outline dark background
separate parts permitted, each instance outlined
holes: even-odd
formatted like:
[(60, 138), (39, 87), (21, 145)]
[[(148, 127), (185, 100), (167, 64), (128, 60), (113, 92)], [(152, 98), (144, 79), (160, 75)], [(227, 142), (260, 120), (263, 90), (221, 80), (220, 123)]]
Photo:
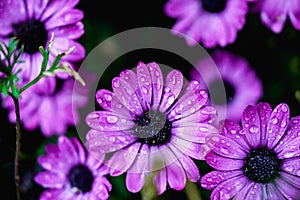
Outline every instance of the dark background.
[[(279, 34), (275, 34), (262, 24), (257, 13), (249, 13), (244, 28), (238, 32), (237, 38), (235, 42), (223, 48), (245, 58), (256, 71), (263, 84), (264, 96), (259, 100), (269, 102), (273, 108), (279, 103), (284, 102), (290, 106), (291, 116), (300, 115), (300, 105), (295, 98), (295, 91), (300, 88), (300, 32), (294, 29), (288, 20), (285, 26), (283, 32)], [(163, 7), (166, 1), (99, 1), (83, 0), (78, 4), (77, 8), (83, 10), (85, 14), (83, 21), (85, 28), (85, 33), (79, 40), (86, 49), (87, 54), (100, 43), (107, 38), (123, 31), (135, 28), (151, 26), (158, 27), (171, 28), (177, 20), (165, 16)], [(43, 189), (32, 181), (32, 177), (41, 169), (36, 162), (36, 157), (43, 152), (43, 148), (46, 143), (52, 142), (56, 142), (56, 137), (46, 138), (42, 135), (39, 129), (31, 132), (22, 129), (22, 146), (21, 167), (23, 199), (37, 199)], [(13, 171), (15, 140), (15, 126), (8, 121), (8, 111), (1, 108), (0, 113), (0, 190), (2, 197), (8, 194), (8, 199), (15, 199)], [(149, 62), (153, 61), (167, 64), (171, 67), (175, 68), (179, 66), (185, 66), (184, 75), (188, 78), (187, 73), (191, 66), (183, 59), (178, 56), (165, 52), (157, 50), (142, 50), (126, 54), (117, 60), (111, 65), (120, 66), (119, 72), (116, 67), (112, 70), (108, 72), (107, 79), (98, 84), (102, 87), (109, 88), (111, 83), (111, 78), (119, 74), (122, 69), (135, 67), (138, 61)], [(124, 176), (118, 177), (108, 177), (113, 185), (110, 199), (140, 199), (140, 195), (129, 193), (126, 189)], [(175, 191), (170, 189), (157, 199), (186, 199), (185, 191)], [(212, 169), (203, 161), (196, 161), (202, 176)], [(209, 199), (210, 192), (203, 189), (197, 184), (203, 199)], [(77, 136), (76, 131), (73, 127), (69, 127), (68, 136)], [(206, 49), (210, 53), (216, 49)]]

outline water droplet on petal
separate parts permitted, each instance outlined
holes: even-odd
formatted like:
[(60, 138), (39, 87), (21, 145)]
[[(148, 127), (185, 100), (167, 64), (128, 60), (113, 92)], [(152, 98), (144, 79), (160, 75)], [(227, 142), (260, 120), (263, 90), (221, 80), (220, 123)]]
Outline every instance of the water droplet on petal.
[(287, 112), (288, 111), (288, 107), (286, 105), (282, 105), (281, 109), (282, 109), (283, 112)]
[(251, 133), (257, 133), (258, 131), (258, 127), (254, 126), (252, 126), (252, 128), (251, 126), (249, 130), (250, 132)]
[(112, 116), (107, 116), (107, 118), (106, 118), (108, 123), (114, 124), (115, 123), (118, 121), (118, 117), (114, 116), (110, 115)]
[(175, 100), (175, 99), (174, 95), (170, 95), (172, 96), (169, 96), (167, 100), (168, 100), (168, 104), (172, 104)]
[(171, 89), (169, 87), (165, 87), (164, 91), (167, 93), (170, 92)]
[(278, 118), (277, 117), (273, 117), (271, 120), (271, 121), (274, 125), (278, 123)]
[(115, 142), (116, 140), (117, 139), (113, 136), (110, 136), (109, 139), (111, 142)]
[(284, 120), (281, 122), (281, 126), (282, 128), (286, 127), (287, 123), (286, 120)]

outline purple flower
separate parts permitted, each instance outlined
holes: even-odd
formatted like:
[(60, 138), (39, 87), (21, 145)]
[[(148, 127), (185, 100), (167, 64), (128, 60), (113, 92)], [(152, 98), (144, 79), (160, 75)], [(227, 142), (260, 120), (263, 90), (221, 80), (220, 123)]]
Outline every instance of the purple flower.
[(300, 30), (300, 2), (297, 0), (260, 0), (255, 5), (255, 9), (259, 10), (260, 12), (260, 16), (263, 23), (267, 26), (275, 33), (280, 33), (283, 29), (285, 23), (287, 19), (288, 16), (290, 20), (295, 29)]
[(19, 46), (24, 45), (24, 54), (19, 58), (25, 62), (16, 66), (16, 70), (21, 69), (21, 73), (22, 81), (26, 83), (36, 77), (40, 71), (42, 61), (42, 57), (39, 51), (39, 46), (45, 47), (48, 43), (53, 32), (55, 34), (53, 47), (49, 57), (49, 63), (52, 63), (58, 52), (64, 52), (74, 45), (76, 48), (72, 53), (64, 57), (62, 61), (67, 62), (71, 67), (73, 61), (79, 61), (84, 58), (85, 51), (82, 45), (74, 40), (77, 39), (84, 33), (84, 29), (83, 25), (80, 21), (83, 17), (83, 12), (74, 8), (79, 1), (80, 0), (16, 0), (12, 1), (8, 0), (2, 0), (0, 6), (0, 39), (5, 41), (14, 36), (20, 41)]
[[(68, 125), (74, 125), (79, 122), (78, 109), (86, 105), (88, 99), (87, 98), (85, 92), (80, 93), (73, 93), (74, 78), (64, 79), (57, 79), (53, 77), (45, 77), (36, 84), (22, 93), (20, 100), (19, 99), (21, 120), (25, 128), (29, 131), (39, 127), (44, 135), (47, 137), (57, 134), (63, 134), (66, 132)], [(13, 102), (11, 98), (4, 98), (2, 103), (5, 108), (9, 109), (9, 118), (11, 122), (15, 122), (15, 110)]]
[(211, 147), (211, 151), (206, 155), (206, 162), (216, 170), (209, 173), (202, 177), (201, 182), (202, 187), (213, 191), (210, 198), (214, 200), (221, 199), (274, 199), (278, 200), (291, 199), (299, 199), (300, 195), (300, 150), (299, 146), (300, 142), (300, 116), (290, 118), (289, 106), (283, 103), (278, 105), (273, 111), (268, 103), (262, 102), (255, 106), (250, 105), (243, 111), (242, 126), (230, 120), (225, 120), (223, 129), (220, 134), (212, 134), (206, 138), (207, 145)]
[(202, 42), (205, 48), (212, 48), (219, 44), (219, 45), (223, 47), (235, 41), (237, 35), (237, 31), (241, 30), (245, 22), (245, 17), (248, 11), (247, 0), (169, 0), (165, 6), (165, 13), (170, 17), (178, 19), (172, 29), (176, 34), (180, 33), (185, 35), (187, 43), (190, 45), (194, 45), (198, 42)]
[(203, 144), (206, 135), (211, 131), (216, 131), (210, 124), (215, 113), (214, 108), (207, 106), (203, 106), (208, 98), (206, 91), (199, 89), (199, 84), (196, 80), (188, 83), (185, 91), (183, 91), (183, 75), (177, 70), (173, 70), (167, 74), (164, 84), (162, 71), (158, 65), (154, 62), (147, 64), (140, 62), (137, 67), (137, 73), (130, 70), (126, 70), (120, 73), (120, 77), (115, 77), (112, 81), (113, 92), (103, 89), (99, 90), (96, 95), (97, 101), (104, 110), (91, 112), (86, 119), (87, 123), (91, 128), (86, 137), (86, 145), (88, 150), (92, 153), (111, 153), (112, 155), (105, 164), (109, 167), (111, 176), (117, 176), (127, 172), (126, 177), (126, 185), (129, 191), (134, 192), (139, 192), (143, 186), (147, 177), (153, 172), (155, 173), (154, 182), (160, 195), (166, 190), (167, 185), (176, 190), (180, 190), (184, 188), (187, 178), (191, 181), (196, 182), (200, 177), (198, 169), (192, 159), (204, 159), (205, 151)]
[[(196, 67), (197, 70), (193, 69), (190, 74), (193, 80), (199, 80), (201, 84), (201, 88), (206, 89), (208, 88), (212, 99), (209, 103), (213, 102), (214, 106), (218, 111), (226, 107), (226, 118), (239, 122), (241, 118), (240, 110), (244, 109), (249, 105), (255, 105), (262, 95), (263, 91), (262, 84), (260, 80), (257, 76), (255, 71), (251, 68), (248, 62), (243, 58), (239, 56), (224, 50), (216, 50), (211, 56), (211, 58), (205, 58), (201, 60)], [(211, 70), (207, 70), (212, 64), (216, 64), (221, 76), (222, 80)], [(224, 84), (226, 94), (226, 98), (220, 97), (220, 88)], [(203, 72), (205, 69), (205, 77), (201, 77), (198, 72)], [(210, 62), (212, 58), (213, 62)], [(224, 102), (225, 99), (228, 102)]]
[(99, 155), (97, 160), (86, 152), (79, 141), (74, 136), (71, 140), (64, 136), (59, 136), (57, 145), (51, 144), (45, 145), (46, 155), (38, 156), (38, 162), (46, 171), (39, 172), (34, 178), (37, 183), (48, 189), (43, 192), (40, 197), (40, 200), (50, 200), (57, 199), (55, 200), (74, 199), (86, 199), (101, 200), (108, 199), (109, 195), (108, 192), (113, 188), (105, 176), (107, 173), (105, 167), (102, 163), (105, 154)]

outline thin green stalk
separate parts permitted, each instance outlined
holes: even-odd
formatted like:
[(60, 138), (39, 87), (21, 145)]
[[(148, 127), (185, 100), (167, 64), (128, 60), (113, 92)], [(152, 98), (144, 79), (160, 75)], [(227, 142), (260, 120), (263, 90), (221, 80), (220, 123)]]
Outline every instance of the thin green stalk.
[(202, 200), (201, 195), (197, 187), (196, 183), (188, 181), (187, 181), (186, 185), (184, 190), (185, 190), (186, 195), (189, 200)]
[(21, 200), (20, 183), (20, 178), (19, 169), (20, 161), (21, 143), (21, 128), (20, 113), (19, 102), (17, 98), (15, 98), (11, 93), (10, 95), (13, 100), (15, 108), (16, 120), (16, 143), (15, 162), (15, 174), (14, 172), (15, 178), (16, 191), (17, 199), (20, 200)]

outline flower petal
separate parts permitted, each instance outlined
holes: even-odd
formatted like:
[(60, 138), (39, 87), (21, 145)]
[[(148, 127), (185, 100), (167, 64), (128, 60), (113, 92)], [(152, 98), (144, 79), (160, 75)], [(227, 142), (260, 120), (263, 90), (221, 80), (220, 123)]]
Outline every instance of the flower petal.
[(286, 130), (289, 120), (290, 114), (288, 105), (282, 103), (277, 106), (276, 107), (273, 111), (270, 117), (270, 120), (267, 127), (267, 135), (268, 140), (267, 145), (269, 149), (273, 148), (281, 138), (284, 134)]
[(167, 182), (166, 170), (167, 169), (163, 168), (155, 175), (154, 179), (154, 183), (157, 189), (158, 195), (160, 195), (166, 190)]
[(58, 198), (61, 194), (63, 191), (64, 190), (56, 189), (49, 189), (51, 190), (46, 190), (42, 192), (39, 198), (41, 200), (49, 200), (58, 199)]
[(89, 113), (86, 118), (86, 122), (88, 126), (89, 126), (93, 129), (101, 131), (113, 131), (128, 130), (134, 127), (136, 125), (135, 124), (132, 120), (124, 118), (124, 117), (115, 113), (107, 111), (96, 111)]
[(150, 107), (152, 102), (151, 103), (152, 95), (152, 85), (151, 76), (149, 71), (147, 67), (144, 63), (140, 62), (139, 63), (137, 66), (137, 80), (141, 95), (142, 98), (140, 99), (139, 100), (143, 106), (144, 111), (145, 110), (149, 110)]
[(247, 157), (247, 155), (245, 151), (241, 148), (239, 144), (238, 144), (233, 140), (222, 135), (216, 134), (211, 134), (206, 137), (206, 143), (211, 149), (213, 151), (217, 154), (222, 156), (225, 157), (230, 158), (243, 159)]
[(160, 106), (160, 112), (164, 112), (174, 103), (180, 92), (182, 88), (183, 82), (183, 76), (181, 72), (177, 70), (173, 70), (166, 75), (165, 85), (166, 83), (164, 90), (162, 100)]
[(299, 147), (300, 141), (300, 137), (297, 137), (297, 138), (291, 141), (285, 145), (283, 149), (279, 152), (278, 153), (277, 155), (279, 159), (284, 159), (289, 158), (296, 157), (300, 155), (300, 145)]
[(218, 185), (221, 183), (234, 177), (242, 175), (242, 170), (231, 170), (229, 171), (214, 171), (210, 172), (203, 177), (201, 179), (201, 186), (206, 189), (208, 190), (212, 190), (213, 189)]
[(244, 161), (239, 159), (232, 159), (223, 157), (217, 154), (212, 151), (210, 151), (206, 156), (205, 158), (207, 163), (212, 167), (218, 170), (230, 170), (241, 169), (244, 165)]
[(288, 199), (299, 199), (300, 195), (300, 190), (296, 188), (292, 185), (287, 182), (280, 177), (278, 177), (275, 181), (278, 188), (284, 196)]
[(226, 119), (223, 124), (223, 127), (220, 134), (225, 136), (233, 140), (241, 146), (245, 152), (250, 152), (251, 148), (248, 143), (248, 141), (245, 135), (245, 133), (240, 126), (240, 125), (235, 122), (231, 120)]
[(299, 176), (295, 176), (285, 172), (281, 172), (280, 175), (282, 178), (283, 179), (295, 187), (299, 189), (300, 189), (300, 178)]
[(145, 182), (145, 174), (141, 173), (133, 173), (127, 172), (126, 179), (126, 183), (127, 189), (131, 192), (135, 193), (139, 192), (142, 188)]
[(122, 104), (128, 108), (128, 110), (135, 114), (136, 116), (140, 116), (143, 114), (143, 110), (141, 105), (136, 94), (132, 89), (128, 82), (126, 82), (123, 78), (117, 77), (112, 80), (112, 87), (114, 92), (117, 96)]
[(272, 112), (272, 108), (271, 107), (268, 103), (262, 102), (256, 106), (257, 108), (258, 113), (260, 118), (260, 124), (261, 142), (261, 146), (265, 146), (267, 143), (267, 126)]
[(286, 199), (280, 191), (273, 183), (270, 183), (266, 185), (267, 197), (267, 199), (285, 200)]
[(185, 187), (186, 181), (186, 175), (184, 170), (179, 162), (177, 161), (178, 162), (174, 162), (170, 165), (168, 165), (166, 169), (167, 173), (167, 179), (169, 186), (173, 189), (177, 190), (181, 190)]
[(253, 200), (262, 199), (264, 196), (263, 185), (259, 183), (254, 183), (249, 190), (248, 194), (245, 199), (249, 200)]
[(300, 158), (296, 157), (297, 158), (292, 158), (284, 160), (281, 166), (281, 169), (286, 172), (296, 176), (299, 176), (300, 178)]
[(85, 145), (87, 148), (89, 150), (96, 153), (106, 153), (115, 151), (120, 149), (132, 143), (136, 140), (136, 137), (124, 132), (119, 131), (115, 132), (111, 131), (107, 132), (100, 132), (96, 130), (91, 129), (87, 134), (86, 136), (86, 140), (87, 140)]
[(261, 136), (260, 129), (260, 119), (257, 110), (258, 109), (254, 106), (250, 105), (244, 110), (242, 120), (243, 129), (246, 131), (245, 135), (250, 145), (254, 148), (256, 148), (260, 146), (260, 140)]
[[(139, 153), (138, 152), (140, 148), (141, 144), (139, 143), (135, 143), (122, 149), (114, 153), (110, 159), (105, 163), (106, 166), (110, 168), (110, 175), (113, 176), (118, 176), (122, 174), (127, 171), (135, 160)], [(133, 172), (129, 172), (134, 174), (136, 174)]]
[(237, 176), (223, 182), (216, 187), (213, 191), (210, 198), (211, 200), (230, 199), (234, 197), (236, 193), (237, 193), (247, 184), (249, 184), (249, 182), (247, 178), (243, 175), (239, 175), (241, 176)]
[(68, 25), (73, 24), (83, 19), (84, 16), (83, 11), (76, 9), (70, 9), (70, 10), (63, 12), (60, 13), (55, 15), (48, 20), (46, 21), (45, 26), (48, 29), (46, 30), (54, 29), (52, 28)]
[(149, 67), (150, 73), (151, 74), (152, 86), (153, 93), (152, 98), (152, 109), (155, 110), (157, 109), (160, 103), (162, 97), (163, 87), (163, 76), (160, 67), (154, 62), (147, 64), (147, 67)]
[(290, 142), (291, 142), (300, 136), (299, 134), (300, 130), (300, 116), (298, 116), (291, 119), (290, 119), (286, 133), (285, 133), (281, 139), (277, 144), (274, 149), (274, 150), (276, 153), (281, 151), (286, 148), (288, 148)]
[(175, 104), (170, 110), (168, 113), (168, 116), (169, 120), (174, 121), (172, 120), (183, 118), (192, 114), (193, 114), (203, 107), (203, 106), (207, 100), (208, 96), (207, 92), (205, 90), (197, 89), (193, 90), (195, 91), (189, 92), (190, 91), (187, 92), (181, 97), (179, 99)]
[(213, 133), (217, 133), (217, 129), (211, 125), (203, 123), (196, 123), (194, 124), (188, 124), (185, 126), (172, 128), (172, 131), (173, 135), (187, 141), (198, 143), (204, 143), (205, 141), (205, 137), (209, 134)]
[(67, 181), (65, 177), (51, 172), (39, 172), (34, 178), (35, 181), (42, 186), (48, 188), (62, 188), (66, 182)]

